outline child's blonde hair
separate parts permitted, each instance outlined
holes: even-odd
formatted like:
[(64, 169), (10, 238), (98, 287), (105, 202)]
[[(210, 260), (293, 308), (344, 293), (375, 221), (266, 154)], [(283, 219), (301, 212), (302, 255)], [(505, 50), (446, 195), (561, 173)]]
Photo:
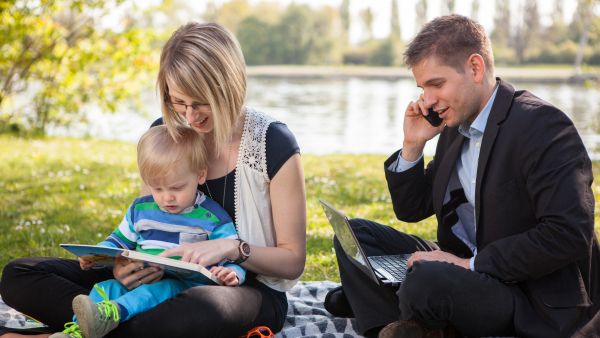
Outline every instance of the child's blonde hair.
[(138, 166), (142, 180), (149, 185), (160, 183), (169, 172), (176, 166), (187, 165), (190, 171), (198, 174), (207, 169), (207, 155), (202, 136), (190, 127), (182, 126), (175, 126), (178, 136), (177, 141), (172, 138), (166, 126), (161, 125), (151, 128), (143, 134), (138, 143), (137, 150), (137, 156)]
[(246, 92), (246, 74), (245, 61), (239, 44), (233, 34), (223, 27), (214, 23), (208, 23), (204, 24), (192, 22), (182, 26), (176, 30), (163, 47), (160, 59), (160, 66), (157, 81), (164, 121), (173, 137), (177, 139), (177, 124), (186, 124), (185, 117), (172, 110), (169, 104), (170, 100), (169, 95), (168, 82), (173, 84), (186, 95), (210, 106), (212, 112), (214, 127), (214, 144), (216, 148), (230, 141), (232, 130), (242, 113)]

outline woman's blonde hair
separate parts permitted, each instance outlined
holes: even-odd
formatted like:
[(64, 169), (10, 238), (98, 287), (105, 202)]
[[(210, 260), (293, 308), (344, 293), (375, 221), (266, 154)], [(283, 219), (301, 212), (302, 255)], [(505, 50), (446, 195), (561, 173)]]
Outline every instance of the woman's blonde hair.
[(216, 148), (230, 140), (232, 130), (242, 113), (246, 92), (246, 70), (244, 58), (239, 44), (235, 37), (226, 28), (214, 23), (208, 23), (204, 24), (192, 22), (182, 26), (176, 30), (164, 46), (161, 54), (157, 85), (160, 94), (163, 117), (171, 135), (175, 138), (179, 137), (176, 126), (186, 124), (185, 117), (171, 110), (168, 103), (170, 103), (168, 82), (172, 83), (187, 96), (209, 105), (213, 114), (214, 136), (214, 143)]
[(191, 172), (200, 174), (202, 171), (207, 169), (207, 156), (204, 144), (203, 137), (190, 127), (182, 126), (175, 126), (176, 132), (179, 136), (176, 140), (173, 138), (165, 125), (153, 127), (143, 134), (138, 143), (137, 150), (137, 158), (140, 175), (144, 183), (151, 185), (156, 184), (160, 184), (173, 168), (179, 166), (186, 165)]

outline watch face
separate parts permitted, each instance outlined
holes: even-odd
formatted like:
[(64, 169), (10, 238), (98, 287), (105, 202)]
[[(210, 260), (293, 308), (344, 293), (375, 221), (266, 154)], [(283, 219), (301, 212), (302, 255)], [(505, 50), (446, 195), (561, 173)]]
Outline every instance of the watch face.
[(250, 254), (250, 247), (248, 243), (246, 242), (242, 242), (240, 246), (240, 250), (243, 255), (245, 256), (249, 256)]

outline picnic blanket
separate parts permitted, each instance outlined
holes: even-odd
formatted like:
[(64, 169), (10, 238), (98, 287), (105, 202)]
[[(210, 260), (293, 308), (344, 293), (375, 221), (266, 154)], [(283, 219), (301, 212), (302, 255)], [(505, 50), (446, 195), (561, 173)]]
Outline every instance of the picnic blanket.
[[(320, 337), (327, 338), (341, 338), (362, 337), (356, 333), (354, 320), (346, 318), (339, 318), (333, 317), (323, 308), (323, 301), (327, 292), (340, 284), (328, 281), (318, 281), (316, 282), (300, 282), (288, 292), (288, 314), (283, 328), (281, 332), (277, 333), (277, 338), (316, 338)], [(4, 304), (0, 298), (0, 326), (19, 328), (30, 328), (39, 326), (39, 324)]]

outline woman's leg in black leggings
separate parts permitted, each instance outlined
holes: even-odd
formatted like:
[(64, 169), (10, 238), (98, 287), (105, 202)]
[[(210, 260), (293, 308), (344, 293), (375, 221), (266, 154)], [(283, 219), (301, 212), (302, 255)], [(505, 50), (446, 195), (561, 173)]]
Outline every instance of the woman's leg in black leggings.
[(254, 280), (239, 287), (211, 286), (200, 286), (191, 288), (160, 304), (156, 307), (129, 320), (110, 333), (107, 337), (239, 337), (255, 326), (264, 325), (268, 326), (275, 332), (281, 330), (287, 309), (287, 304), (285, 300), (274, 296)]
[(47, 325), (53, 330), (62, 332), (64, 323), (71, 321), (73, 314), (71, 304), (73, 298), (80, 294), (87, 294), (95, 283), (112, 277), (112, 270), (108, 268), (92, 269), (85, 271), (81, 270), (78, 261), (53, 258), (32, 257), (18, 259), (10, 262), (5, 266), (0, 283), (0, 293), (4, 302), (11, 307), (36, 319)]
[[(202, 286), (191, 288), (164, 302), (158, 306), (124, 323), (110, 333), (110, 337), (238, 337), (254, 326), (265, 325), (277, 332), (282, 329), (287, 310), (287, 302), (283, 294), (275, 292), (251, 278), (241, 287), (209, 286)], [(77, 261), (52, 258), (25, 258), (12, 261), (5, 267), (0, 285), (0, 292), (4, 301), (10, 306), (39, 320), (48, 325), (55, 331), (62, 331), (64, 323), (72, 320), (71, 301), (77, 294), (88, 294), (95, 283), (112, 277), (112, 271), (108, 269), (81, 270)]]

